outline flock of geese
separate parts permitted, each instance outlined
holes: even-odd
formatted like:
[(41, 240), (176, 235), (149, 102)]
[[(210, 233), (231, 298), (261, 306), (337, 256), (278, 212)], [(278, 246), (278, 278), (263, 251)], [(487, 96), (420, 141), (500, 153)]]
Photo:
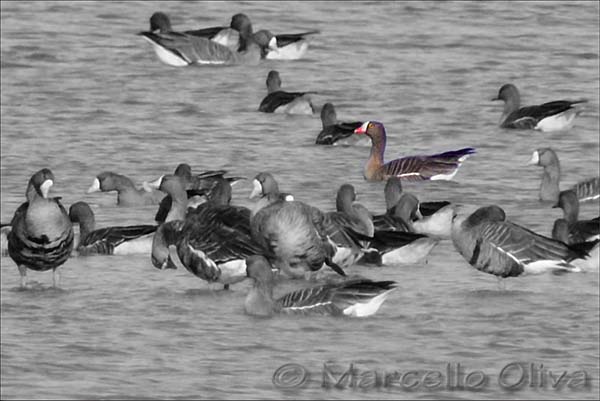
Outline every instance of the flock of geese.
[[(154, 267), (161, 269), (182, 268), (210, 283), (220, 283), (226, 288), (250, 277), (254, 283), (245, 300), (245, 311), (250, 314), (267, 316), (277, 312), (367, 316), (375, 313), (396, 285), (395, 281), (376, 281), (360, 277), (346, 278), (345, 269), (355, 264), (395, 265), (422, 262), (439, 241), (450, 239), (467, 262), (478, 270), (504, 278), (544, 272), (577, 272), (599, 269), (600, 219), (579, 220), (579, 202), (600, 199), (600, 177), (589, 178), (570, 188), (560, 190), (560, 163), (554, 150), (545, 147), (534, 151), (529, 164), (544, 167), (538, 198), (564, 210), (564, 217), (555, 221), (549, 238), (510, 221), (499, 205), (482, 206), (470, 214), (458, 215), (453, 204), (446, 201), (421, 202), (412, 194), (403, 191), (401, 181), (452, 180), (462, 163), (476, 151), (470, 147), (436, 154), (410, 156), (385, 162), (386, 131), (381, 121), (339, 122), (332, 104), (326, 102), (321, 111), (323, 129), (316, 138), (317, 145), (352, 144), (362, 137), (371, 141), (371, 150), (363, 172), (365, 180), (386, 181), (384, 192), (386, 211), (378, 215), (357, 202), (354, 187), (347, 183), (338, 188), (335, 211), (326, 212), (294, 198), (292, 193), (282, 192), (274, 176), (264, 171), (253, 177), (252, 209), (232, 204), (232, 186), (246, 177), (234, 177), (221, 170), (193, 174), (190, 165), (180, 164), (174, 172), (137, 185), (128, 177), (108, 171), (97, 174), (87, 192), (117, 192), (117, 206), (158, 205), (155, 224), (96, 228), (93, 210), (82, 200), (71, 205), (68, 212), (58, 198), (49, 195), (56, 178), (48, 167), (33, 174), (26, 187), (26, 201), (16, 210), (10, 224), (3, 224), (2, 252), (8, 254), (19, 268), (22, 288), (27, 286), (27, 270), (54, 271), (54, 286), (59, 286), (60, 268), (69, 257), (137, 253), (148, 254)], [(150, 19), (150, 31), (141, 32), (162, 62), (179, 67), (195, 64), (235, 64), (258, 63), (262, 59), (300, 59), (308, 50), (308, 38), (319, 31), (278, 35), (266, 30), (254, 32), (246, 14), (234, 14), (229, 27), (215, 27), (181, 32), (173, 31), (168, 16), (157, 11)], [(563, 130), (571, 127), (583, 101), (562, 100), (521, 108), (518, 89), (510, 83), (501, 87), (496, 99), (505, 101), (500, 127), (510, 129)], [(309, 92), (283, 92), (278, 71), (270, 71), (267, 78), (267, 94), (258, 108), (259, 112), (315, 113)], [(272, 290), (282, 278), (292, 278), (323, 281), (322, 269), (326, 266), (342, 276), (274, 299)]]

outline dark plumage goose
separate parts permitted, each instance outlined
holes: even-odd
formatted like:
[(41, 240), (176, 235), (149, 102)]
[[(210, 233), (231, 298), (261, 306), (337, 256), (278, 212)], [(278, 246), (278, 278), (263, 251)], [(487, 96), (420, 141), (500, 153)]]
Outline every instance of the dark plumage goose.
[(293, 277), (303, 277), (308, 272), (319, 270), (325, 263), (341, 275), (345, 275), (343, 271), (332, 259), (336, 252), (335, 246), (324, 233), (323, 223), (326, 216), (317, 209), (298, 201), (287, 201), (278, 192), (278, 186), (270, 173), (259, 173), (254, 180), (254, 188), (250, 197), (260, 197), (259, 201), (262, 207), (254, 212), (251, 221), (252, 238), (260, 245), (276, 268)]
[(454, 211), (454, 207), (450, 202), (446, 201), (420, 202), (413, 194), (406, 194), (402, 192), (401, 178), (396, 177), (390, 177), (386, 182), (384, 193), (386, 204), (386, 213), (380, 215), (376, 215), (372, 218), (377, 230), (407, 231), (420, 233), (436, 237), (450, 237), (451, 223)]
[[(542, 175), (542, 179), (539, 192), (539, 200), (544, 201), (558, 202), (560, 190), (559, 185), (561, 173), (559, 160), (554, 150), (550, 148), (540, 148), (535, 150), (527, 164), (542, 166), (544, 170)], [(575, 192), (579, 201), (583, 202), (600, 198), (600, 177), (595, 177), (578, 182), (571, 189)]]
[(309, 45), (308, 38), (312, 35), (320, 33), (320, 30), (315, 30), (293, 34), (281, 34), (275, 35), (268, 30), (263, 29), (254, 33), (254, 40), (261, 46), (263, 58), (274, 60), (294, 60), (302, 58), (306, 54)]
[(590, 241), (596, 239), (600, 239), (600, 216), (589, 220), (579, 220), (579, 202), (576, 193), (572, 190), (569, 190), (560, 192), (558, 203), (552, 207), (563, 209), (564, 219), (568, 225), (568, 244)]
[(26, 192), (27, 201), (19, 206), (15, 213), (11, 222), (12, 229), (8, 235), (8, 253), (17, 265), (21, 276), (21, 286), (25, 287), (27, 283), (27, 269), (38, 271), (53, 270), (53, 282), (55, 287), (59, 287), (60, 275), (60, 268), (68, 258), (73, 248), (74, 235), (72, 225), (67, 213), (58, 198), (48, 198), (49, 191), (54, 182), (54, 175), (49, 169), (45, 168), (33, 174), (28, 184)]
[[(201, 202), (199, 198), (205, 199), (202, 196), (206, 194), (213, 186), (218, 179), (225, 178), (232, 186), (238, 181), (246, 178), (242, 177), (223, 177), (228, 172), (225, 170), (212, 170), (196, 175), (192, 175), (191, 167), (185, 163), (180, 163), (173, 174), (182, 178), (183, 180), (187, 195), (189, 208), (194, 208)], [(165, 222), (168, 214), (171, 209), (172, 199), (168, 193), (161, 201), (154, 220), (159, 223)], [(144, 182), (144, 187), (151, 189), (147, 182)]]
[(106, 171), (97, 175), (94, 180), (87, 193), (117, 191), (117, 205), (126, 207), (133, 206), (141, 206), (158, 204), (165, 195), (157, 191), (148, 192), (142, 188), (137, 189), (132, 180), (125, 176), (111, 172)]
[(266, 82), (268, 93), (266, 97), (262, 100), (258, 110), (261, 112), (270, 113), (305, 114), (313, 114), (315, 109), (310, 98), (310, 92), (288, 92), (281, 90), (281, 80), (278, 71), (271, 70), (268, 74)]
[(388, 296), (395, 288), (395, 281), (374, 281), (367, 279), (356, 279), (299, 290), (289, 293), (278, 299), (273, 299), (274, 278), (268, 260), (261, 256), (253, 256), (247, 260), (247, 275), (255, 282), (245, 299), (245, 312), (251, 315), (262, 316), (270, 316), (276, 313), (295, 314), (310, 314), (359, 317), (374, 315)]
[(454, 176), (465, 159), (475, 152), (475, 148), (467, 148), (426, 156), (409, 156), (384, 163), (384, 155), (386, 143), (386, 133), (383, 124), (379, 122), (366, 121), (361, 127), (356, 129), (354, 133), (367, 135), (371, 140), (372, 144), (370, 156), (364, 168), (364, 176), (366, 180), (373, 181), (385, 180), (393, 176), (412, 181), (431, 180), (451, 180)]
[(138, 34), (151, 43), (158, 58), (165, 64), (178, 67), (191, 65), (212, 64), (258, 64), (261, 57), (261, 49), (254, 41), (252, 35), (252, 28), (249, 18), (243, 14), (236, 14), (233, 18), (239, 34), (239, 47), (234, 50), (206, 38), (173, 31), (168, 16), (163, 13), (158, 12), (153, 14), (150, 20), (150, 31), (142, 32)]
[(455, 247), (468, 263), (478, 270), (501, 277), (519, 276), (526, 274), (537, 274), (549, 271), (556, 271), (579, 272), (583, 270), (576, 264), (587, 258), (589, 249), (582, 249), (569, 246), (562, 242), (540, 235), (507, 220), (505, 213), (500, 207), (493, 205), (479, 208), (469, 216), (458, 217), (454, 219), (452, 231), (452, 239)]
[(209, 194), (207, 202), (188, 214), (181, 228), (175, 252), (171, 248), (170, 256), (175, 266), (181, 265), (196, 276), (209, 282), (218, 282), (226, 286), (241, 281), (246, 278), (246, 258), (253, 255), (259, 255), (263, 253), (259, 245), (252, 240), (250, 229), (250, 210), (244, 207), (230, 205), (231, 193), (231, 187), (228, 181), (221, 178)]
[(573, 125), (574, 119), (581, 111), (572, 106), (579, 103), (587, 102), (587, 100), (568, 101), (564, 100), (555, 101), (537, 105), (520, 108), (520, 95), (518, 89), (512, 84), (505, 84), (500, 89), (497, 97), (491, 100), (503, 100), (505, 103), (503, 112), (501, 116), (500, 123), (501, 128), (522, 129), (534, 129), (546, 132), (568, 129)]
[(360, 121), (354, 122), (339, 122), (337, 118), (334, 106), (330, 102), (323, 105), (321, 112), (322, 129), (316, 139), (316, 144), (329, 145), (349, 145), (357, 142), (360, 138), (360, 136), (354, 134), (354, 130), (360, 127), (364, 123)]
[(77, 253), (82, 256), (97, 255), (110, 255), (114, 254), (118, 255), (129, 254), (147, 254), (151, 252), (151, 247), (154, 233), (158, 226), (152, 225), (112, 226), (99, 229), (95, 229), (95, 219), (93, 211), (87, 203), (81, 201), (72, 204), (69, 210), (69, 217), (72, 222), (79, 224), (80, 239), (76, 247)]

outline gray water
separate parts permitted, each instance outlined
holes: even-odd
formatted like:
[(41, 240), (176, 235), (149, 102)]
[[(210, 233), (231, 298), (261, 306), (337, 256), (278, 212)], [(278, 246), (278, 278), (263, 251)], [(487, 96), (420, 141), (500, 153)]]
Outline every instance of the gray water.
[[(173, 171), (178, 163), (188, 162), (196, 172), (220, 168), (251, 178), (260, 171), (272, 171), (284, 191), (325, 210), (333, 210), (336, 188), (347, 181), (356, 187), (359, 201), (377, 214), (384, 210), (383, 183), (368, 183), (361, 178), (368, 147), (319, 147), (312, 144), (321, 127), (318, 116), (269, 115), (256, 112), (269, 70), (279, 69), (285, 90), (318, 90), (313, 98), (318, 107), (332, 101), (341, 120), (380, 120), (388, 131), (387, 158), (474, 146), (478, 153), (465, 162), (453, 181), (404, 185), (422, 200), (446, 200), (471, 207), (492, 204), (502, 205), (510, 219), (547, 236), (560, 212), (536, 201), (541, 168), (524, 165), (537, 147), (551, 146), (559, 153), (564, 187), (599, 173), (599, 2), (302, 2), (1, 2), (1, 220), (7, 222), (22, 201), (30, 174), (45, 166), (51, 168), (57, 179), (52, 193), (68, 205), (80, 199), (92, 204), (99, 226), (152, 223), (155, 207), (116, 208), (114, 193), (84, 194), (96, 174), (108, 170), (127, 175), (138, 183)], [(30, 398), (375, 398), (597, 399), (599, 390), (599, 278), (597, 273), (524, 277), (504, 280), (473, 270), (448, 241), (442, 241), (431, 253), (427, 264), (378, 268), (356, 265), (348, 272), (398, 282), (398, 288), (374, 317), (363, 319), (319, 317), (257, 319), (243, 313), (243, 302), (250, 283), (241, 283), (228, 292), (219, 291), (184, 271), (157, 271), (146, 255), (69, 259), (63, 267), (62, 290), (51, 289), (51, 273), (29, 273), (33, 288), (20, 292), (18, 271), (10, 258), (1, 259), (1, 398)], [(227, 24), (234, 12), (248, 13), (255, 29), (268, 28), (279, 34), (320, 28), (305, 59), (290, 62), (264, 61), (259, 66), (174, 68), (163, 65), (136, 32), (147, 29), (149, 16), (158, 9), (168, 13), (176, 30)], [(585, 111), (568, 132), (505, 131), (497, 127), (502, 105), (490, 100), (507, 81), (518, 85), (525, 105), (560, 99), (589, 98)], [(251, 186), (250, 180), (234, 186), (234, 203), (246, 205)], [(336, 389), (329, 385), (353, 364), (355, 381), (342, 380)], [(598, 216), (598, 202), (582, 206), (582, 218)], [(459, 386), (471, 372), (467, 385), (479, 385), (475, 391)], [(299, 283), (288, 283), (276, 292), (290, 291)]]

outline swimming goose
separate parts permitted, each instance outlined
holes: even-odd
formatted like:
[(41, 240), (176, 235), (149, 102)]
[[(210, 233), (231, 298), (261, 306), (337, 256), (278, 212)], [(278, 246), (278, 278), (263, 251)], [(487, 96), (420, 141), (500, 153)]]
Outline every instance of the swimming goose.
[(281, 80), (278, 72), (273, 70), (268, 73), (266, 82), (268, 93), (266, 97), (262, 100), (258, 110), (261, 112), (270, 113), (305, 114), (313, 114), (315, 109), (310, 98), (310, 94), (315, 92), (288, 92), (281, 90)]
[(552, 207), (556, 208), (560, 208), (563, 210), (564, 218), (568, 225), (568, 244), (590, 241), (596, 239), (600, 239), (600, 216), (589, 220), (579, 220), (579, 203), (577, 196), (573, 190), (569, 190), (560, 192), (558, 203)]
[(15, 213), (11, 222), (11, 230), (8, 236), (8, 251), (9, 255), (17, 265), (21, 276), (21, 287), (27, 287), (27, 269), (38, 271), (53, 270), (53, 283), (55, 287), (59, 287), (60, 277), (60, 269), (69, 257), (73, 247), (74, 234), (72, 224), (65, 209), (57, 198), (48, 197), (49, 191), (55, 180), (53, 173), (49, 169), (45, 168), (32, 175), (27, 187), (26, 194), (27, 201), (19, 206)]
[(215, 64), (219, 65), (244, 64), (258, 64), (261, 57), (261, 49), (254, 41), (252, 37), (252, 26), (247, 16), (243, 14), (236, 14), (233, 18), (239, 34), (239, 47), (234, 50), (206, 38), (179, 32), (172, 31), (169, 19), (164, 13), (154, 13), (150, 20), (151, 31), (142, 32), (138, 34), (151, 43), (156, 54), (161, 61), (168, 65), (178, 67), (194, 64)]
[(560, 218), (555, 221), (552, 231), (552, 238), (570, 245), (573, 248), (586, 250), (589, 254), (588, 258), (583, 258), (583, 260), (577, 260), (576, 265), (586, 271), (597, 271), (600, 266), (600, 240), (597, 236), (592, 240), (580, 242), (573, 242), (569, 240), (569, 225), (566, 219)]
[(308, 38), (309, 36), (320, 33), (319, 29), (295, 34), (281, 34), (275, 35), (268, 30), (263, 29), (258, 31), (254, 35), (254, 40), (262, 47), (262, 58), (274, 60), (294, 60), (302, 58), (306, 54), (309, 45)]
[(520, 108), (520, 95), (518, 89), (513, 84), (505, 84), (500, 89), (497, 97), (491, 100), (502, 100), (505, 102), (504, 109), (500, 121), (501, 128), (522, 129), (534, 129), (546, 132), (556, 131), (570, 128), (573, 124), (575, 117), (582, 111), (573, 107), (575, 104), (587, 102), (587, 100), (568, 101), (564, 100), (555, 101), (533, 106), (524, 107)]
[(329, 145), (349, 145), (354, 143), (360, 139), (360, 136), (354, 134), (354, 130), (361, 126), (364, 122), (340, 122), (338, 121), (334, 107), (330, 102), (323, 105), (321, 112), (322, 129), (316, 139), (316, 144)]
[(157, 205), (165, 195), (157, 191), (148, 192), (142, 188), (137, 189), (132, 180), (125, 176), (111, 172), (106, 171), (97, 175), (86, 193), (117, 191), (117, 205), (126, 207), (133, 206)]
[[(175, 170), (174, 175), (182, 178), (187, 195), (188, 201), (188, 208), (195, 208), (200, 203), (204, 201), (203, 196), (211, 189), (215, 182), (227, 174), (227, 170), (211, 170), (193, 176), (191, 168), (187, 163), (180, 163)], [(154, 220), (159, 223), (164, 222), (171, 208), (172, 198), (168, 193), (161, 201)], [(246, 177), (227, 177), (226, 180), (232, 185)], [(143, 185), (147, 190), (152, 190), (146, 181)]]
[(386, 203), (386, 212), (380, 215), (376, 215), (372, 218), (377, 230), (410, 231), (425, 234), (429, 236), (450, 238), (451, 224), (454, 211), (454, 207), (449, 201), (442, 201), (420, 202), (413, 194), (406, 194), (402, 192), (401, 178), (396, 177), (390, 177), (386, 182), (384, 190), (384, 195)]
[(112, 226), (99, 229), (95, 229), (95, 220), (93, 211), (86, 202), (80, 201), (71, 205), (69, 209), (69, 217), (72, 222), (79, 224), (80, 239), (76, 247), (77, 253), (82, 256), (97, 255), (103, 255), (146, 254), (150, 253), (154, 233), (158, 226), (152, 225)]
[(535, 233), (506, 219), (505, 213), (499, 206), (493, 205), (486, 207), (481, 207), (469, 216), (456, 217), (453, 222), (452, 233), (452, 241), (458, 252), (474, 267), (478, 270), (501, 277), (519, 276), (526, 274), (536, 274), (553, 271), (579, 272), (583, 270), (575, 264), (579, 261), (586, 258), (590, 249), (577, 249), (559, 241)]
[(220, 26), (218, 27), (203, 28), (194, 30), (188, 30), (183, 32), (183, 33), (194, 36), (206, 38), (229, 48), (235, 51), (239, 48), (240, 35), (239, 37), (240, 22), (239, 19), (234, 16), (231, 20), (229, 27)]
[(222, 178), (218, 181), (208, 197), (207, 202), (188, 214), (180, 231), (180, 238), (177, 243), (175, 255), (171, 247), (171, 259), (176, 266), (181, 265), (196, 276), (209, 282), (223, 283), (228, 289), (229, 284), (234, 284), (246, 278), (246, 258), (252, 255), (259, 255), (264, 252), (257, 243), (252, 240), (250, 229), (250, 210), (244, 207), (230, 205), (231, 193), (231, 187), (228, 181)]
[(371, 140), (372, 144), (370, 156), (364, 168), (364, 176), (366, 180), (375, 181), (385, 180), (393, 176), (412, 181), (431, 180), (451, 180), (454, 176), (465, 159), (475, 152), (475, 148), (467, 148), (431, 155), (409, 156), (384, 163), (384, 155), (386, 143), (386, 132), (382, 123), (373, 121), (367, 121), (360, 127), (356, 129), (354, 133), (367, 135)]
[(395, 281), (374, 281), (367, 279), (355, 279), (298, 290), (287, 294), (277, 299), (273, 298), (274, 277), (267, 259), (261, 256), (254, 256), (247, 259), (247, 274), (254, 282), (253, 286), (248, 293), (244, 306), (247, 314), (259, 316), (271, 316), (276, 313), (295, 314), (313, 314), (358, 317), (363, 317), (375, 314), (388, 296), (395, 288)]
[[(540, 148), (534, 151), (530, 159), (527, 163), (529, 165), (538, 165), (544, 168), (539, 194), (539, 199), (543, 201), (548, 201), (557, 202), (560, 191), (559, 184), (561, 174), (559, 158), (552, 148)], [(574, 190), (580, 202), (583, 202), (600, 198), (600, 177), (593, 177), (579, 182), (569, 189)]]
[(304, 277), (307, 273), (321, 269), (324, 263), (341, 275), (345, 275), (342, 268), (335, 264), (332, 259), (336, 252), (335, 246), (324, 233), (323, 223), (325, 218), (324, 214), (317, 209), (299, 201), (286, 201), (278, 192), (278, 187), (275, 180), (271, 174), (263, 172), (258, 174), (253, 181), (254, 187), (250, 198), (258, 198), (262, 208), (254, 211), (251, 220), (252, 237), (263, 249), (276, 268), (294, 278)]

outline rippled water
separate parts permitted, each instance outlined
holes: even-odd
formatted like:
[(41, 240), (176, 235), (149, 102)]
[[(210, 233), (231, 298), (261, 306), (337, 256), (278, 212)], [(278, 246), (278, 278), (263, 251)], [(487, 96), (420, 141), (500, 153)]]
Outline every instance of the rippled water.
[[(97, 173), (109, 169), (140, 181), (168, 173), (180, 162), (190, 163), (196, 172), (219, 167), (250, 178), (260, 171), (273, 171), (283, 190), (324, 209), (332, 210), (337, 187), (346, 181), (356, 186), (361, 202), (375, 212), (384, 210), (383, 183), (366, 183), (361, 170), (369, 150), (364, 147), (318, 147), (312, 144), (321, 127), (319, 117), (267, 115), (255, 111), (264, 94), (267, 71), (277, 68), (288, 90), (316, 90), (315, 103), (333, 102), (341, 120), (382, 120), (388, 131), (388, 158), (472, 146), (479, 151), (462, 166), (454, 181), (404, 185), (423, 200), (446, 200), (471, 206), (499, 203), (511, 219), (546, 235), (560, 212), (537, 203), (540, 169), (525, 165), (533, 150), (546, 145), (555, 148), (561, 161), (564, 187), (599, 172), (598, 2), (346, 2), (1, 2), (1, 219), (6, 223), (23, 200), (27, 180), (38, 168), (50, 167), (57, 178), (53, 191), (68, 205), (80, 199), (92, 204), (99, 226), (153, 222), (154, 208), (116, 208), (114, 194), (83, 194)], [(398, 281), (399, 287), (374, 317), (365, 319), (295, 318), (256, 319), (243, 314), (243, 302), (249, 283), (238, 284), (231, 292), (211, 291), (205, 283), (183, 271), (158, 272), (147, 256), (72, 258), (64, 265), (63, 290), (50, 289), (51, 273), (31, 273), (33, 290), (18, 291), (18, 272), (11, 258), (1, 259), (1, 398), (358, 398), (597, 398), (599, 369), (599, 274), (548, 275), (505, 280), (504, 289), (494, 277), (472, 270), (446, 240), (433, 249), (427, 264), (404, 267), (369, 268), (355, 265), (349, 272)], [(159, 63), (149, 45), (134, 33), (147, 28), (149, 16), (158, 9), (170, 14), (175, 30), (226, 24), (235, 12), (247, 12), (256, 29), (267, 28), (278, 33), (320, 29), (305, 59), (292, 62), (266, 62), (250, 67), (171, 68)], [(589, 103), (571, 131), (548, 134), (497, 129), (502, 105), (489, 101), (506, 81), (518, 85), (525, 105), (560, 99), (588, 98)], [(428, 371), (435, 372), (410, 390), (392, 379), (413, 369), (421, 373), (405, 377), (404, 386)], [(356, 381), (340, 382), (340, 389), (326, 386), (353, 363)], [(249, 182), (234, 187), (234, 201), (243, 205), (250, 190)], [(513, 362), (523, 363), (525, 380), (515, 393), (505, 388), (521, 377)], [(487, 379), (476, 393), (456, 386), (470, 373), (468, 385)], [(599, 214), (598, 204), (585, 204), (580, 214), (587, 219)], [(276, 369), (286, 363), (303, 364), (305, 371), (284, 367), (273, 379)], [(585, 371), (589, 382), (581, 390), (577, 371)], [(371, 385), (363, 379), (376, 371), (380, 379)], [(554, 388), (552, 381), (567, 372)], [(527, 379), (533, 363), (534, 379)]]

